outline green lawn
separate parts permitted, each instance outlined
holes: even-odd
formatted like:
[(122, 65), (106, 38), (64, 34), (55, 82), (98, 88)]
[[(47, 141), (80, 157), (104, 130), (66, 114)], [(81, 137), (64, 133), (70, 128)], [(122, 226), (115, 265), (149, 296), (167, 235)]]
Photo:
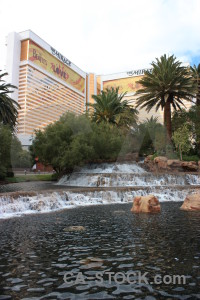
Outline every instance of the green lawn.
[(12, 183), (20, 182), (37, 181), (49, 181), (56, 180), (52, 178), (52, 174), (41, 174), (39, 175), (20, 175), (12, 177), (7, 177), (6, 180), (7, 182)]

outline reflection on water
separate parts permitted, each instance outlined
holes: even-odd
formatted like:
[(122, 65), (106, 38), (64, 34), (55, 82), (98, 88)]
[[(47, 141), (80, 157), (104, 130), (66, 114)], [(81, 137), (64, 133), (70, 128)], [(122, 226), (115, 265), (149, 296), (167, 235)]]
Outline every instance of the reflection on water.
[[(200, 299), (199, 287), (200, 281), (200, 212), (190, 213), (178, 210), (182, 203), (162, 203), (162, 214), (150, 215), (141, 214), (137, 215), (130, 213), (131, 204), (82, 207), (53, 213), (38, 215), (31, 215), (5, 220), (0, 220), (0, 299), (145, 299), (149, 300), (156, 299)], [(96, 283), (94, 273), (98, 271), (123, 272), (134, 271), (148, 272), (148, 276), (151, 280), (156, 274), (167, 275), (187, 275), (186, 285), (146, 284), (117, 284), (112, 280), (111, 285), (105, 280), (101, 285)], [(62, 279), (66, 271), (72, 271), (75, 277), (78, 272), (82, 272), (85, 277), (86, 284), (72, 284), (67, 286)], [(85, 230), (66, 230), (70, 226), (83, 226)]]

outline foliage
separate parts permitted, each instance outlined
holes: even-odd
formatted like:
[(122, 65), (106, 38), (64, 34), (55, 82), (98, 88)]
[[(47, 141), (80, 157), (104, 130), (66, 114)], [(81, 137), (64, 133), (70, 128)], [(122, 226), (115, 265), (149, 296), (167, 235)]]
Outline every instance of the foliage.
[(196, 95), (196, 105), (200, 106), (200, 64), (197, 65), (199, 66), (194, 65), (193, 67), (190, 67), (192, 74), (193, 77), (197, 84), (197, 89), (198, 87)]
[(166, 144), (166, 133), (165, 129), (163, 125), (159, 123), (157, 118), (151, 117), (150, 119), (146, 119), (143, 123), (140, 123), (134, 131), (133, 134), (137, 139), (137, 142), (135, 139), (135, 145), (138, 145), (138, 151), (140, 156), (145, 156), (158, 151), (159, 155), (163, 154), (165, 152)]
[(119, 87), (117, 88), (106, 89), (105, 91), (102, 90), (100, 94), (92, 96), (95, 101), (96, 102), (88, 104), (92, 109), (91, 112), (92, 120), (97, 123), (106, 122), (117, 125), (118, 127), (122, 127), (126, 128), (136, 124), (137, 118), (137, 114), (138, 114), (137, 110), (131, 107), (128, 100), (123, 100), (126, 93), (119, 94)]
[(32, 164), (31, 159), (30, 152), (26, 150), (23, 150), (22, 147), (21, 143), (15, 135), (13, 135), (11, 145), (11, 151), (10, 149), (11, 157), (11, 163), (13, 168), (30, 168)]
[(18, 103), (12, 99), (11, 100), (10, 94), (13, 93), (13, 89), (16, 89), (17, 87), (11, 84), (5, 82), (3, 78), (4, 76), (8, 75), (7, 73), (4, 73), (0, 74), (0, 123), (2, 123), (5, 125), (9, 125), (13, 130), (15, 126), (18, 114), (18, 112), (17, 110), (19, 107)]
[(12, 138), (12, 134), (10, 128), (7, 126), (1, 124), (0, 127), (0, 180), (4, 179), (6, 176), (7, 172), (11, 165), (10, 156), (10, 150)]
[(120, 131), (116, 126), (112, 126), (108, 123), (102, 122), (99, 124), (94, 123), (85, 115), (77, 116), (71, 113), (67, 113), (56, 122), (46, 127), (45, 131), (36, 131), (35, 139), (33, 140), (32, 151), (44, 165), (50, 164), (57, 173), (71, 172), (75, 166), (79, 166), (86, 162), (92, 162), (101, 159), (116, 159), (123, 143), (123, 137)]
[(117, 158), (122, 147), (123, 138), (122, 137), (120, 132), (116, 127), (112, 127), (108, 124), (104, 122), (100, 123), (102, 124), (91, 124), (92, 131), (91, 138), (91, 143), (93, 147), (94, 151), (94, 159), (109, 159), (113, 160), (117, 159)]
[(167, 57), (165, 53), (160, 59), (156, 58), (156, 61), (151, 63), (152, 67), (152, 71), (146, 71), (144, 76), (137, 82), (143, 86), (135, 94), (140, 96), (137, 101), (137, 107), (145, 108), (149, 112), (153, 107), (157, 111), (160, 107), (164, 112), (164, 122), (166, 126), (167, 132), (168, 141), (170, 142), (172, 133), (171, 120), (171, 106), (175, 110), (181, 109), (183, 105), (182, 100), (186, 100), (191, 101), (193, 96), (194, 96), (197, 88), (196, 84), (189, 69), (185, 67), (181, 66), (181, 62), (177, 60), (174, 55)]
[(4, 179), (7, 176), (13, 176), (12, 168), (23, 167), (24, 168), (30, 167), (30, 155), (28, 151), (22, 149), (21, 143), (19, 141), (15, 135), (12, 131), (9, 125), (6, 125), (0, 124), (0, 180)]
[(193, 105), (190, 109), (189, 111), (185, 110), (179, 111), (173, 113), (172, 122), (173, 127), (174, 131), (175, 131), (180, 128), (185, 124), (187, 124), (187, 126), (190, 132), (191, 137), (190, 141), (191, 143), (191, 147), (193, 150), (194, 154), (196, 154), (200, 155), (200, 120), (199, 116), (200, 112), (200, 107), (195, 105)]
[(191, 147), (190, 138), (190, 134), (189, 130), (187, 126), (187, 124), (184, 124), (182, 128), (177, 129), (173, 134), (172, 138), (178, 151), (179, 151), (181, 160), (182, 160), (182, 153), (183, 153), (187, 154), (189, 151)]
[(182, 157), (183, 161), (194, 161), (198, 162), (200, 160), (199, 156), (195, 155), (189, 155), (191, 156), (187, 155), (183, 155)]

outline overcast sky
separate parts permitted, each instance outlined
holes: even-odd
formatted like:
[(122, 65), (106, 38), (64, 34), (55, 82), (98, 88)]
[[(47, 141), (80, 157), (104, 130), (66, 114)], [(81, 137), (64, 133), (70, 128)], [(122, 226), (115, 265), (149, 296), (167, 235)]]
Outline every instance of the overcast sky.
[(38, 0), (29, 1), (25, 0), (1, 0), (0, 13), (1, 26), (0, 35), (0, 69), (4, 69), (6, 52), (5, 41), (5, 36), (10, 32), (14, 31), (18, 32), (30, 29), (79, 67), (87, 72), (93, 72), (97, 74), (107, 74), (149, 67), (151, 61), (163, 54), (175, 54), (178, 58), (184, 62), (195, 63), (200, 63), (200, 0), (103, 0), (58, 0), (54, 1)]

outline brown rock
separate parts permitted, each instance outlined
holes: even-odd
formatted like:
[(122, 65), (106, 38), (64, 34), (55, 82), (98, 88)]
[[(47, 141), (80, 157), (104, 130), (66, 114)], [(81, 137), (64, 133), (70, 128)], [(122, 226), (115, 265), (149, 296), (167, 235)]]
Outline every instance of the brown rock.
[(148, 195), (146, 196), (136, 196), (133, 201), (133, 206), (131, 210), (131, 212), (138, 213), (142, 212), (149, 213), (155, 213), (160, 212), (161, 209), (160, 206), (158, 199), (153, 195)]
[(64, 231), (68, 232), (67, 231), (69, 232), (78, 231), (85, 231), (85, 227), (81, 226), (70, 226), (65, 228), (64, 227)]
[(184, 202), (180, 208), (181, 210), (192, 211), (200, 211), (200, 193), (194, 193), (196, 194), (187, 195), (187, 196), (184, 201)]
[(154, 163), (157, 164), (157, 168), (160, 169), (166, 169), (167, 167), (167, 158), (162, 156), (158, 156), (160, 157), (156, 157), (154, 160)]
[(153, 155), (150, 155), (146, 157), (144, 161), (145, 162), (153, 161), (152, 160)]
[(153, 156), (154, 155), (150, 155), (146, 157), (144, 161), (145, 166), (150, 170), (148, 171), (153, 171), (151, 172), (155, 171), (156, 167), (152, 158)]
[(198, 166), (196, 162), (195, 161), (191, 161), (187, 162), (188, 161), (183, 161), (181, 165), (182, 165), (183, 170), (190, 171), (196, 171), (198, 170)]
[(171, 160), (167, 160), (167, 166), (171, 168), (181, 168), (182, 166), (182, 162), (179, 160), (175, 160), (169, 159)]

